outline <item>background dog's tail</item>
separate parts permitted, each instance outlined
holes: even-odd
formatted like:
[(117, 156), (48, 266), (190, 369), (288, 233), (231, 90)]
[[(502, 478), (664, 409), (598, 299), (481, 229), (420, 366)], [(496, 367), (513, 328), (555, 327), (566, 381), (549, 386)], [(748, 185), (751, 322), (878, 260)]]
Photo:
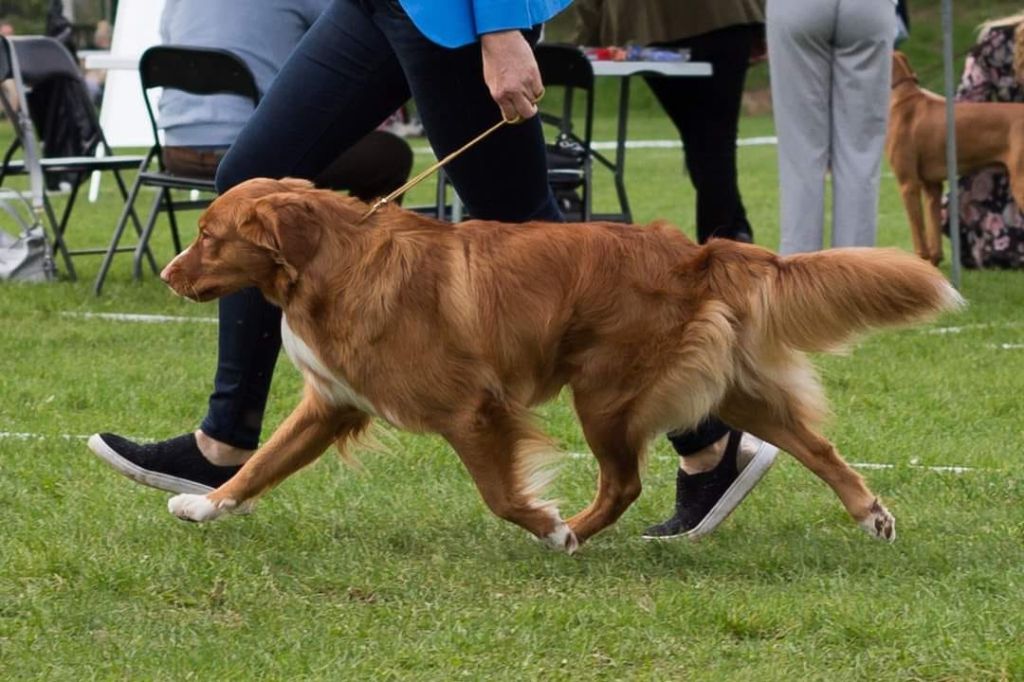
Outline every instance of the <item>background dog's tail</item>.
[(835, 351), (841, 349), (858, 335), (875, 328), (902, 325), (929, 319), (944, 311), (963, 306), (964, 300), (936, 268), (920, 258), (896, 249), (858, 248), (841, 248), (778, 258), (775, 276), (767, 277), (761, 292), (760, 311), (766, 335), (788, 346), (805, 351)]

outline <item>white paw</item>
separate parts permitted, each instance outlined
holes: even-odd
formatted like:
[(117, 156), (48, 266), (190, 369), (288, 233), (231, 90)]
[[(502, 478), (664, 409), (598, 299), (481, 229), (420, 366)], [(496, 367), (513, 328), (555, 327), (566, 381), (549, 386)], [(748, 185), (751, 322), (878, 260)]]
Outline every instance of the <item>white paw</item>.
[(579, 542), (574, 533), (566, 523), (562, 522), (550, 533), (541, 540), (547, 547), (557, 551), (563, 551), (571, 555), (579, 548)]
[(234, 500), (223, 500), (218, 503), (213, 502), (206, 495), (190, 494), (180, 494), (168, 499), (168, 511), (180, 519), (198, 522), (210, 521), (228, 513), (237, 506)]
[(874, 537), (890, 542), (892, 542), (896, 539), (895, 518), (876, 498), (866, 518), (859, 522), (860, 527)]

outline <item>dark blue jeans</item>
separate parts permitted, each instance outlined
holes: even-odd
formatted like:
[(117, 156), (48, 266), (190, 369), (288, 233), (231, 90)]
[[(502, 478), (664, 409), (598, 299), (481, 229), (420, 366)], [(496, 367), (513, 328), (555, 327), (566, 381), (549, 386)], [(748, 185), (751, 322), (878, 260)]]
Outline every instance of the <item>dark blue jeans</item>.
[[(445, 156), (502, 118), (484, 83), (479, 43), (456, 49), (442, 48), (421, 35), (396, 0), (335, 0), (298, 44), (217, 170), (216, 186), (220, 193), (252, 177), (286, 177), (315, 178), (342, 151), (364, 136), (412, 96), (436, 155)], [(263, 414), (280, 345), (280, 310), (265, 301), (257, 290), (244, 290), (220, 300), (219, 354), (214, 389), (201, 430), (216, 439), (239, 448), (257, 447)], [(520, 125), (504, 127), (448, 165), (446, 171), (469, 212), (476, 218), (516, 222), (534, 219), (561, 220), (548, 184), (544, 140), (537, 117)], [(533, 41), (539, 32), (535, 29), (526, 36)]]

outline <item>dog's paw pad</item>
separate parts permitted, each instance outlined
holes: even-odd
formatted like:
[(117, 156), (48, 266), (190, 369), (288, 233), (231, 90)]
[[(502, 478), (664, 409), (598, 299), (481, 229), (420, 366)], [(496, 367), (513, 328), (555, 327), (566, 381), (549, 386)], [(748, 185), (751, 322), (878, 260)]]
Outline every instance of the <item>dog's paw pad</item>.
[(568, 554), (572, 554), (578, 549), (580, 544), (576, 535), (567, 524), (561, 523), (550, 533), (541, 540), (547, 547), (557, 551), (563, 551)]
[(871, 535), (879, 539), (889, 542), (893, 542), (896, 537), (895, 519), (891, 513), (876, 499), (873, 503), (867, 516), (860, 522), (860, 526)]
[(235, 505), (234, 500), (226, 500), (216, 503), (204, 495), (188, 494), (180, 494), (171, 498), (168, 502), (168, 508), (169, 512), (180, 519), (197, 522), (211, 521), (230, 511)]

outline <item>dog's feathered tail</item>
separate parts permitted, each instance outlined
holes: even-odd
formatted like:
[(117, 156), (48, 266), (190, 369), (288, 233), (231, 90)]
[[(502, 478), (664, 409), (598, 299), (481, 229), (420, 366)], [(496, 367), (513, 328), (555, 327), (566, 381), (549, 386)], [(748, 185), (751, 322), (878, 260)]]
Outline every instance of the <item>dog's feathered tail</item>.
[(857, 336), (872, 329), (924, 321), (963, 305), (963, 299), (936, 268), (920, 258), (896, 249), (860, 248), (841, 248), (777, 258), (774, 276), (770, 274), (763, 282), (755, 316), (761, 319), (763, 333), (770, 339), (801, 351), (840, 351)]

